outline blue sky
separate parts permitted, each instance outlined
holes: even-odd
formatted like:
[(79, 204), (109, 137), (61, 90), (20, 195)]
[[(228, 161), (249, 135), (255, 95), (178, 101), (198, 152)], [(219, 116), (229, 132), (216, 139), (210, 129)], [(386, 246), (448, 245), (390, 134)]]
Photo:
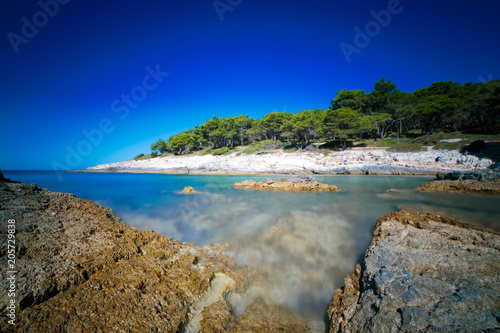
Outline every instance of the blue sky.
[[(81, 0), (4, 0), (0, 6), (0, 106), (2, 118), (0, 125), (0, 169), (80, 169), (98, 164), (129, 159), (140, 153), (147, 153), (152, 142), (200, 124), (212, 117), (245, 114), (257, 119), (272, 111), (295, 112), (306, 109), (327, 108), (340, 89), (365, 89), (368, 93), (382, 76), (389, 78), (403, 91), (412, 91), (436, 81), (479, 82), (500, 77), (500, 19), (500, 2), (495, 0), (475, 1), (443, 1), (435, 2), (415, 0), (365, 1), (328, 1), (194, 0), (176, 1), (164, 0), (85, 2)], [(340, 45), (348, 45), (357, 50), (346, 57)], [(356, 31), (367, 35), (360, 37)]]

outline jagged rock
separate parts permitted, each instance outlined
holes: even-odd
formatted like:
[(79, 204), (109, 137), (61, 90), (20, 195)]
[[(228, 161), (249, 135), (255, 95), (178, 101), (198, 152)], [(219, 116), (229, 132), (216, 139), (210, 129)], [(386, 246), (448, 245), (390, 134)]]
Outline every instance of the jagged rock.
[(495, 231), (466, 224), (459, 220), (426, 213), (411, 213), (402, 211), (391, 213), (378, 219), (371, 244), (366, 252), (361, 266), (357, 266), (354, 273), (346, 278), (345, 287), (336, 291), (328, 312), (330, 320), (330, 332), (491, 332), (500, 329), (499, 314), (500, 285), (497, 280), (500, 273), (500, 233)]
[(425, 192), (439, 192), (462, 193), (475, 193), (496, 194), (500, 194), (500, 182), (490, 181), (466, 180), (440, 180), (424, 184), (418, 187), (416, 191)]
[(193, 194), (198, 192), (192, 187), (190, 186), (186, 186), (188, 187), (184, 187), (184, 188), (181, 192), (181, 193), (188, 194)]
[[(240, 318), (232, 313), (225, 295), (229, 293), (243, 294), (254, 278), (263, 274), (252, 273), (256, 270), (250, 267), (237, 268), (236, 259), (222, 254), (224, 245), (199, 247), (160, 235), (152, 231), (139, 231), (123, 224), (111, 210), (69, 194), (56, 193), (30, 185), (0, 182), (0, 215), (3, 222), (15, 218), (16, 234), (16, 307), (15, 330), (21, 332), (94, 332), (98, 331), (171, 332), (198, 330), (211, 333), (223, 330)], [(279, 307), (254, 309), (252, 313), (255, 318), (280, 316), (282, 322), (269, 322), (269, 330), (276, 331), (288, 322), (295, 325), (297, 320), (291, 315), (282, 313)], [(7, 267), (8, 251), (7, 242), (0, 242), (0, 266)], [(11, 298), (3, 291), (0, 295), (0, 311), (5, 314)], [(6, 332), (14, 328), (3, 319), (0, 323), (0, 331)], [(7, 223), (1, 223), (0, 238), (7, 240)], [(0, 282), (0, 290), (10, 289), (5, 275)], [(244, 321), (242, 331), (249, 331)]]
[(299, 191), (341, 192), (342, 190), (333, 185), (318, 183), (313, 176), (295, 176), (290, 178), (282, 178), (277, 181), (273, 179), (267, 178), (257, 183), (252, 180), (246, 180), (240, 183), (235, 183), (235, 188), (241, 188), (263, 190)]
[(0, 171), (0, 182), (4, 182), (19, 183), (16, 181), (14, 181), (10, 179), (4, 177), (3, 173), (1, 172), (1, 168)]
[(461, 172), (457, 171), (446, 173), (437, 173), (435, 180), (467, 180), (490, 181), (500, 181), (500, 171), (496, 171), (491, 169), (484, 169), (486, 170), (471, 171), (467, 171)]
[(417, 189), (417, 191), (424, 192), (442, 192), (459, 193), (464, 192), (494, 194), (500, 194), (500, 174), (499, 170), (487, 169), (486, 170), (470, 171), (457, 171), (446, 173), (438, 173), (435, 178), (435, 181), (421, 185)]

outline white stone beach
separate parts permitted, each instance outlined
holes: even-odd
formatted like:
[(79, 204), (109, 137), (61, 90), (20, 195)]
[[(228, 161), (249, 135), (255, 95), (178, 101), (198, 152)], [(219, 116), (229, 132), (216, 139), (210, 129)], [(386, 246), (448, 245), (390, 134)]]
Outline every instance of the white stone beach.
[(152, 172), (175, 173), (198, 173), (202, 174), (219, 173), (262, 174), (270, 173), (283, 174), (425, 174), (432, 174), (438, 172), (463, 171), (486, 168), (492, 164), (492, 160), (469, 155), (465, 155), (456, 150), (434, 150), (429, 147), (427, 151), (415, 152), (393, 152), (379, 148), (355, 148), (342, 151), (329, 151), (326, 155), (324, 152), (303, 150), (291, 153), (284, 152), (278, 149), (253, 155), (249, 155), (234, 153), (224, 156), (202, 155), (188, 155), (160, 157), (136, 161), (134, 160), (98, 165), (87, 169), (84, 171), (105, 172)]

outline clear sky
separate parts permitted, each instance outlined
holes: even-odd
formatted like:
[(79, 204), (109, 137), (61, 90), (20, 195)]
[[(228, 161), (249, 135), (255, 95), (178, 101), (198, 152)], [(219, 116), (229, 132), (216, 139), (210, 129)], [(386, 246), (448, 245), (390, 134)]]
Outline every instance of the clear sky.
[(80, 169), (98, 164), (129, 159), (140, 153), (148, 153), (152, 142), (198, 125), (215, 115), (221, 117), (245, 114), (257, 119), (272, 111), (295, 112), (306, 109), (327, 108), (340, 89), (364, 89), (368, 93), (382, 76), (389, 78), (403, 91), (412, 91), (436, 81), (477, 82), (500, 78), (500, 0), (453, 1), (393, 0), (387, 1), (199, 0), (84, 1), (80, 0), (3, 0), (0, 5), (0, 111), (0, 169)]

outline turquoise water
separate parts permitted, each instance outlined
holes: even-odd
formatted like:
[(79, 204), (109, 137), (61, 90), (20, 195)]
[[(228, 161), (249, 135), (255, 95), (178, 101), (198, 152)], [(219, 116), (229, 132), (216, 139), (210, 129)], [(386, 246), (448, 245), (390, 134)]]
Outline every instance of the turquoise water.
[[(461, 218), (467, 222), (500, 230), (500, 197), (481, 195), (420, 193), (412, 191), (418, 186), (431, 180), (430, 176), (352, 176), (334, 175), (314, 176), (320, 182), (337, 185), (343, 193), (304, 193), (268, 192), (233, 189), (234, 183), (250, 178), (259, 182), (266, 176), (216, 176), (106, 173), (65, 173), (61, 183), (52, 171), (3, 171), (6, 177), (26, 183), (35, 183), (40, 187), (59, 192), (68, 192), (110, 208), (128, 225), (141, 229), (151, 229), (166, 236), (201, 245), (212, 243), (227, 243), (242, 265), (248, 264), (261, 265), (270, 276), (268, 284), (254, 288), (231, 301), (236, 312), (242, 312), (253, 298), (262, 297), (306, 313), (324, 313), (335, 289), (342, 286), (345, 274), (350, 273), (360, 260), (371, 239), (371, 235), (377, 218), (394, 210), (413, 209)], [(186, 186), (193, 186), (200, 194), (186, 195), (178, 193)], [(397, 193), (385, 192), (393, 187), (402, 191)]]

